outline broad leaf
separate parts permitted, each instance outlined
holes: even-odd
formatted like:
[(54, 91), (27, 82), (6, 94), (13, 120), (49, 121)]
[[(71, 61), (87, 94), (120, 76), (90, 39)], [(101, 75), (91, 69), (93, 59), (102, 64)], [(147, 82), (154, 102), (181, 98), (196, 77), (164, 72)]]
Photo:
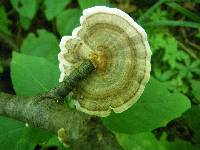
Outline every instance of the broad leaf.
[(61, 13), (66, 6), (72, 1), (70, 0), (46, 0), (44, 1), (45, 7), (45, 14), (48, 20), (51, 20), (55, 17), (60, 13)]
[(56, 23), (57, 29), (61, 36), (67, 35), (71, 35), (72, 30), (76, 27), (79, 26), (80, 23), (79, 22), (82, 11), (79, 9), (69, 9), (67, 10), (62, 12), (56, 19)]
[(59, 75), (59, 71), (58, 66), (53, 64), (49, 62), (43, 58), (16, 53), (14, 51), (11, 66), (11, 76), (14, 88), (17, 94), (18, 95), (29, 96), (34, 95), (45, 92), (54, 87), (58, 82)]
[(105, 125), (111, 129), (111, 130), (124, 133), (135, 133), (151, 131), (152, 130), (159, 127), (164, 126), (170, 121), (178, 117), (189, 108), (190, 108), (190, 102), (188, 98), (177, 92), (173, 93), (170, 93), (164, 85), (156, 80), (152, 78), (145, 89), (143, 94), (139, 100), (139, 101), (126, 111), (120, 114), (118, 114), (112, 113), (110, 116), (106, 118), (102, 118)]
[(11, 119), (4, 117), (0, 116), (0, 149), (3, 150), (33, 150), (34, 148), (37, 144), (41, 144), (46, 141), (51, 137), (53, 136), (53, 135), (47, 132), (37, 128), (26, 127), (24, 123)]
[(101, 5), (109, 5), (109, 1), (107, 0), (78, 0), (79, 4), (82, 9), (86, 9), (87, 8), (96, 6)]
[(194, 143), (198, 144), (199, 148), (200, 146), (200, 105), (196, 105), (198, 106), (192, 106), (191, 110), (190, 108), (186, 113), (185, 112), (183, 116), (186, 121), (188, 124), (190, 128), (190, 130), (191, 128), (193, 132), (193, 136), (194, 140), (193, 138)]
[(120, 134), (116, 133), (117, 138), (119, 142), (125, 150), (180, 150), (198, 150), (198, 148), (191, 144), (191, 143), (177, 139), (175, 141), (171, 142), (170, 142), (166, 140), (166, 135), (162, 136), (160, 140), (157, 140), (153, 134), (146, 132), (148, 133), (143, 133), (131, 135), (125, 134)]
[(38, 8), (37, 3), (37, 1), (35, 0), (11, 0), (11, 3), (13, 6), (21, 16), (26, 17), (30, 19), (32, 19), (35, 15)]
[(37, 37), (35, 34), (31, 33), (29, 33), (27, 37), (24, 40), (21, 47), (21, 52), (25, 54), (36, 56), (43, 57), (56, 64), (58, 64), (58, 60), (57, 56), (59, 51), (59, 44), (57, 39), (55, 35), (43, 29), (39, 30), (37, 30)]

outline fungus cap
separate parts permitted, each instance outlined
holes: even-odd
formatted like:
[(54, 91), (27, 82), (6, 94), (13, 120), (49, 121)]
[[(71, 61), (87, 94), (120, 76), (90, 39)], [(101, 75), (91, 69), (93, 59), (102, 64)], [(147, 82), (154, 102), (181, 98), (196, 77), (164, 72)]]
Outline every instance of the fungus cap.
[(60, 79), (59, 81), (62, 82), (65, 76), (69, 75), (72, 70), (85, 58), (90, 58), (97, 53), (98, 58), (95, 63), (96, 69), (87, 79), (81, 81), (80, 85), (73, 90), (73, 94), (75, 98), (74, 102), (77, 109), (86, 113), (103, 117), (108, 116), (112, 110), (117, 113), (121, 113), (133, 105), (138, 99), (142, 93), (146, 84), (149, 80), (151, 67), (150, 63), (151, 55), (151, 51), (147, 39), (147, 35), (143, 28), (139, 25), (127, 14), (119, 9), (102, 6), (98, 6), (86, 9), (85, 9), (80, 19), (81, 26), (74, 29), (71, 36), (64, 36), (60, 43), (60, 47), (61, 51), (58, 56), (60, 63), (59, 67), (61, 72)]

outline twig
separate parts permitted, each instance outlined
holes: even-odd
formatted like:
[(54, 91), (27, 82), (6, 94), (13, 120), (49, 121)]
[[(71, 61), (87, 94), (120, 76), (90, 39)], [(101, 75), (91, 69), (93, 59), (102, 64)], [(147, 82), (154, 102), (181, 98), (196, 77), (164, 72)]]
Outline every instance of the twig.
[(58, 132), (58, 137), (64, 145), (70, 145), (76, 150), (121, 150), (120, 146), (115, 139), (112, 133), (107, 130), (103, 125), (98, 118), (93, 118), (90, 116), (78, 111), (66, 108), (66, 107), (57, 103), (57, 99), (53, 99), (44, 95), (40, 96), (25, 98), (27, 97), (19, 97), (2, 93), (0, 95), (0, 115), (2, 115), (16, 119), (27, 123), (32, 126), (45, 129), (51, 132), (57, 134)]
[(10, 48), (15, 50), (19, 48), (18, 47), (14, 41), (7, 35), (4, 34), (0, 32), (0, 39), (3, 43), (4, 42), (8, 44)]
[(177, 40), (179, 46), (184, 50), (192, 57), (195, 59), (199, 59), (198, 58), (195, 54), (196, 53), (194, 53), (182, 43), (181, 42)]
[(200, 46), (196, 44), (189, 41), (187, 43), (194, 48), (200, 51)]
[(89, 60), (85, 60), (83, 64), (68, 77), (64, 79), (65, 80), (51, 91), (37, 96), (29, 97), (21, 97), (4, 93), (0, 93), (0, 115), (7, 116), (27, 123), (32, 126), (40, 128), (45, 129), (58, 135), (59, 140), (65, 145), (71, 145), (74, 150), (122, 150), (121, 146), (118, 143), (114, 136), (101, 122), (99, 118), (96, 118), (75, 110), (67, 108), (59, 103), (60, 99), (64, 97), (71, 90), (73, 86), (86, 77), (88, 73), (91, 73), (94, 68), (92, 64)]
[(95, 68), (91, 61), (88, 59), (87, 58), (84, 62), (84, 63), (81, 64), (79, 68), (75, 69), (70, 75), (66, 77), (62, 83), (61, 83), (56, 87), (47, 93), (51, 94), (49, 95), (55, 95), (53, 96), (59, 97), (63, 99), (66, 95), (68, 95), (75, 86), (78, 85), (79, 82), (85, 78), (94, 70), (95, 70)]

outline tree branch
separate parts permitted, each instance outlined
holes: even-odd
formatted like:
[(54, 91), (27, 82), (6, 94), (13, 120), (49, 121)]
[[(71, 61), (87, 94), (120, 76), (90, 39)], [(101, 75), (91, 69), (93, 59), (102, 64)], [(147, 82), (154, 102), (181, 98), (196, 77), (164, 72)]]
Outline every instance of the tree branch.
[(48, 92), (51, 95), (62, 98), (62, 99), (70, 93), (68, 92), (71, 92), (74, 87), (78, 85), (79, 82), (87, 77), (91, 72), (95, 70), (95, 68), (92, 62), (88, 59), (86, 59), (79, 67), (71, 72), (69, 76), (65, 77), (64, 81), (62, 82), (57, 86), (53, 89)]
[(59, 101), (81, 80), (85, 78), (87, 74), (94, 70), (94, 67), (90, 61), (86, 60), (85, 62), (60, 84), (49, 92), (37, 96), (29, 97), (21, 97), (4, 93), (0, 93), (0, 115), (7, 116), (27, 123), (32, 126), (45, 129), (58, 135), (59, 140), (65, 145), (71, 145), (74, 150), (122, 150), (121, 146), (120, 146), (112, 133), (102, 124), (100, 118), (90, 116), (86, 114), (73, 109), (70, 109), (62, 105)]

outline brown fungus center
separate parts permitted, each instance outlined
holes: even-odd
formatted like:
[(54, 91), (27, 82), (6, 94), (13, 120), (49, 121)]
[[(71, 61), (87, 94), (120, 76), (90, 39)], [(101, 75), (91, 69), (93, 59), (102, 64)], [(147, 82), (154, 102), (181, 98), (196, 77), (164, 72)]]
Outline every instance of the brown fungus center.
[(95, 52), (91, 54), (90, 58), (94, 64), (96, 69), (97, 74), (98, 73), (102, 73), (107, 71), (106, 70), (108, 66), (110, 61), (109, 61), (111, 58), (111, 53), (110, 55), (109, 51), (99, 50), (101, 51), (95, 51)]
[(151, 67), (150, 63), (151, 53), (146, 34), (144, 30), (129, 16), (120, 10), (103, 6), (99, 6), (90, 8), (83, 11), (83, 16), (80, 18), (81, 26), (73, 30), (72, 36), (67, 36), (62, 38), (60, 46), (62, 51), (59, 55), (60, 66), (61, 72), (60, 81), (62, 81), (66, 75), (84, 59), (91, 59), (96, 69), (89, 77), (81, 82), (74, 90), (74, 103), (77, 109), (86, 113), (103, 117), (108, 116), (112, 110), (117, 113), (123, 112), (134, 104), (139, 98), (143, 91), (145, 86), (149, 79)]

